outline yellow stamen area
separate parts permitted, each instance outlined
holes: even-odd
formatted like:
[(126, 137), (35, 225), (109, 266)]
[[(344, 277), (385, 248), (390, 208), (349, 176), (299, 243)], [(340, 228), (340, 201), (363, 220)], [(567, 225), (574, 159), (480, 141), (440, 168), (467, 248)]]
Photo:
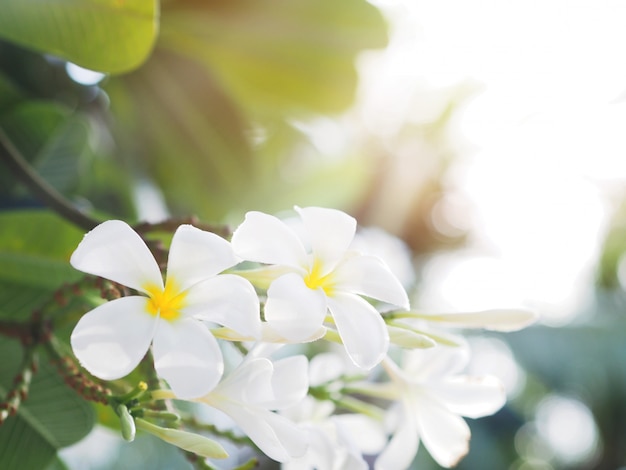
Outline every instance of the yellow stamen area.
[(321, 288), (324, 290), (325, 294), (329, 296), (332, 295), (334, 287), (332, 280), (332, 272), (322, 276), (321, 263), (316, 259), (308, 273), (304, 278), (305, 285), (311, 289), (315, 290)]
[(149, 298), (146, 309), (148, 313), (155, 316), (159, 314), (161, 318), (170, 321), (176, 320), (181, 314), (180, 310), (185, 306), (185, 302), (186, 292), (180, 292), (178, 286), (175, 281), (168, 279), (164, 289), (154, 285), (147, 285), (143, 287), (149, 293)]

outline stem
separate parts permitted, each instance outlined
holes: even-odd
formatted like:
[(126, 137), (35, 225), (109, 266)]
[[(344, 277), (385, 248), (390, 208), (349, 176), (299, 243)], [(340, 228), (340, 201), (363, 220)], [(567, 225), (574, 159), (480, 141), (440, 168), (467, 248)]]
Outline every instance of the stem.
[(377, 406), (349, 396), (344, 396), (335, 402), (336, 405), (347, 410), (365, 415), (377, 420), (382, 421), (384, 416), (384, 411)]
[(70, 203), (55, 189), (36, 173), (11, 141), (4, 131), (0, 128), (0, 160), (4, 161), (14, 175), (39, 199), (49, 207), (67, 220), (81, 228), (89, 231), (101, 222), (92, 218), (79, 210)]
[(211, 232), (221, 236), (224, 238), (228, 238), (232, 235), (232, 231), (228, 226), (222, 225), (214, 225), (202, 223), (196, 216), (187, 216), (189, 217), (175, 218), (171, 218), (157, 223), (143, 222), (133, 225), (134, 230), (141, 234), (152, 232), (164, 231), (167, 232), (175, 232), (179, 226), (185, 224), (192, 225), (205, 231)]
[(252, 447), (257, 448), (253, 441), (248, 437), (239, 435), (231, 430), (223, 430), (212, 424), (199, 422), (195, 417), (191, 416), (182, 419), (186, 427), (199, 431), (206, 432), (218, 437), (226, 439), (235, 444), (247, 445)]
[(37, 357), (34, 349), (36, 345), (31, 345), (25, 349), (21, 367), (19, 372), (14, 378), (13, 383), (13, 387), (7, 395), (6, 400), (0, 403), (0, 426), (10, 416), (15, 415), (23, 401), (27, 398), (33, 374), (37, 368)]

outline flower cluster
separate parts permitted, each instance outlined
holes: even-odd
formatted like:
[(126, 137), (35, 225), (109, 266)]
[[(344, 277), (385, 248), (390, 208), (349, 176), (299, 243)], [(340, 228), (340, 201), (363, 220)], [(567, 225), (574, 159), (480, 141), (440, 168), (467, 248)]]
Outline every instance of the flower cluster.
[[(469, 355), (463, 339), (437, 330), (432, 325), (508, 330), (519, 329), (534, 321), (534, 314), (521, 310), (510, 310), (432, 315), (411, 311), (406, 289), (381, 258), (355, 249), (356, 219), (340, 211), (317, 207), (295, 208), (298, 217), (286, 220), (259, 212), (249, 212), (230, 241), (189, 225), (180, 225), (172, 237), (166, 267), (162, 270), (143, 239), (123, 221), (107, 221), (88, 233), (70, 258), (74, 268), (126, 286), (126, 295), (99, 305), (80, 319), (71, 336), (72, 350), (82, 366), (94, 376), (109, 381), (125, 378), (151, 353), (155, 372), (170, 388), (150, 391), (153, 399), (182, 399), (223, 411), (264, 454), (289, 468), (368, 469), (364, 455), (376, 455), (375, 469), (407, 469), (422, 442), (439, 465), (450, 467), (467, 453), (470, 431), (462, 416), (474, 418), (494, 413), (506, 402), (503, 388), (495, 377), (468, 377), (461, 374)], [(222, 349), (227, 343), (236, 343), (242, 354), (238, 364), (228, 364)], [(307, 344), (306, 354), (286, 355), (286, 344)], [(220, 451), (207, 455), (218, 459), (226, 454)], [(145, 430), (154, 428), (141, 419)], [(280, 348), (280, 359), (271, 359)], [(403, 361), (394, 362), (400, 352)]]

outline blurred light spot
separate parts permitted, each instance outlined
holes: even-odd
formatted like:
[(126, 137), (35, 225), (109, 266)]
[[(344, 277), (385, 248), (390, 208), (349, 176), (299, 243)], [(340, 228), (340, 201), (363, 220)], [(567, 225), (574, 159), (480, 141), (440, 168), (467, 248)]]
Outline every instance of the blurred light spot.
[(66, 71), (69, 77), (74, 81), (80, 84), (89, 86), (90, 85), (95, 85), (101, 81), (106, 75), (102, 73), (83, 68), (77, 65), (67, 61), (66, 66)]
[(548, 468), (552, 468), (547, 464), (553, 455), (547, 443), (542, 439), (538, 435), (535, 424), (531, 422), (527, 422), (519, 429), (515, 436), (514, 443), (516, 451), (525, 462), (532, 462), (537, 464), (539, 468), (547, 468), (544, 466), (539, 466), (540, 463)]
[(555, 395), (551, 395), (538, 405), (536, 413), (536, 425), (539, 436), (549, 445), (555, 457), (560, 463), (570, 465), (586, 462), (593, 458), (597, 449), (599, 437), (596, 425), (590, 410), (580, 401)]
[(431, 222), (434, 229), (443, 236), (453, 238), (462, 236), (470, 229), (471, 221), (468, 205), (462, 198), (451, 195), (444, 195), (434, 206), (431, 212)]
[(427, 263), (424, 268), (419, 301), (420, 307), (429, 310), (444, 310), (467, 311), (506, 307), (520, 306), (523, 298), (521, 287), (522, 283), (519, 272), (511, 269), (503, 262), (493, 257), (479, 256), (469, 249), (452, 253), (438, 255)]
[(548, 463), (544, 461), (534, 459), (530, 459), (521, 462), (511, 467), (511, 470), (554, 470), (554, 467)]
[(349, 150), (349, 137), (346, 133), (346, 131), (336, 119), (322, 118), (318, 118), (310, 121), (292, 121), (291, 123), (294, 127), (308, 136), (313, 144), (323, 157), (344, 157)]
[(116, 462), (118, 454), (118, 449), (123, 441), (119, 433), (116, 433), (110, 429), (100, 425), (96, 425), (92, 431), (84, 438), (78, 442), (72, 445), (59, 450), (59, 455), (62, 461), (71, 469), (90, 468), (107, 468)]
[(471, 337), (470, 340), (472, 355), (468, 369), (468, 374), (477, 376), (484, 375), (492, 375), (498, 378), (503, 383), (508, 397), (510, 398), (520, 393), (525, 382), (526, 377), (524, 372), (519, 366), (515, 360), (511, 351), (507, 344), (501, 340), (495, 338), (475, 337)]
[(134, 186), (134, 197), (136, 209), (139, 220), (153, 223), (162, 221), (168, 218), (169, 214), (163, 195), (157, 186), (146, 180), (138, 180)]

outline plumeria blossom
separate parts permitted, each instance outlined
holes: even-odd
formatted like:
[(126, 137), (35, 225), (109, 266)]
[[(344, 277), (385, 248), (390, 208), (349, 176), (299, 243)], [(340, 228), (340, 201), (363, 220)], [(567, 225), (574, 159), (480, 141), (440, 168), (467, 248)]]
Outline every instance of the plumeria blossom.
[(364, 254), (377, 256), (383, 260), (405, 288), (409, 289), (415, 283), (416, 275), (412, 261), (412, 256), (411, 251), (407, 244), (399, 238), (378, 227), (361, 227), (357, 231), (350, 248)]
[(477, 418), (493, 414), (503, 406), (506, 400), (504, 388), (497, 378), (491, 376), (471, 377), (459, 374), (469, 359), (468, 349), (462, 347), (452, 348), (438, 346), (431, 349), (404, 351), (402, 369), (389, 359), (384, 360), (383, 365), (391, 378), (391, 382), (382, 384), (364, 383), (352, 388), (367, 394), (395, 401), (388, 413), (388, 421), (394, 429), (393, 435), (387, 446), (377, 459), (375, 465), (375, 470), (395, 470), (408, 468), (415, 456), (421, 441), (438, 464), (444, 467), (453, 467), (469, 451), (470, 429), (462, 417)]
[(298, 355), (274, 361), (264, 357), (249, 357), (245, 360), (212, 391), (196, 401), (206, 404), (221, 411), (230, 417), (253, 442), (269, 457), (282, 463), (305, 454), (308, 444), (306, 432), (298, 427), (291, 420), (274, 412), (298, 404), (308, 393), (308, 369), (306, 356)]
[[(305, 455), (282, 465), (283, 470), (367, 470), (369, 467), (362, 454), (373, 455), (379, 453), (386, 445), (386, 435), (377, 421), (363, 414), (353, 413), (335, 414), (337, 407), (329, 400), (318, 400), (308, 396), (298, 404), (285, 410), (281, 413), (300, 425), (308, 434), (309, 446)], [(311, 386), (323, 386), (339, 380), (344, 374), (352, 372), (355, 366), (346, 362), (345, 353), (341, 355), (329, 352), (318, 354), (311, 359), (309, 367), (309, 382)]]
[(335, 414), (335, 406), (329, 401), (318, 401), (310, 397), (306, 397), (297, 407), (286, 410), (284, 414), (294, 421), (299, 424), (300, 428), (306, 431), (309, 443), (307, 452), (301, 457), (292, 460), (282, 465), (283, 470), (367, 470), (369, 466), (362, 454), (374, 455), (382, 450), (386, 442), (385, 435), (381, 426), (371, 418), (362, 414), (350, 413)]
[(78, 270), (105, 278), (135, 290), (140, 294), (123, 297), (100, 305), (83, 316), (77, 324), (71, 336), (71, 344), (76, 357), (89, 372), (105, 381), (124, 377), (137, 366), (152, 344), (155, 368), (181, 399), (203, 396), (217, 384), (223, 373), (223, 359), (216, 339), (202, 321), (220, 324), (251, 337), (259, 337), (261, 327), (258, 298), (251, 284), (241, 277), (219, 273), (239, 262), (228, 242), (216, 235), (188, 225), (181, 225), (173, 235), (167, 266), (167, 277), (164, 283), (158, 264), (141, 238), (130, 226), (121, 221), (112, 220), (102, 223), (86, 235), (72, 255), (70, 262)]
[(268, 265), (265, 275), (271, 278), (264, 310), (266, 320), (278, 334), (292, 341), (298, 341), (309, 337), (324, 324), (328, 311), (350, 358), (361, 368), (370, 369), (381, 361), (388, 349), (389, 337), (385, 324), (380, 314), (363, 296), (408, 309), (408, 297), (403, 287), (380, 258), (348, 250), (355, 236), (356, 222), (354, 218), (338, 210), (314, 207), (302, 208), (295, 207), (301, 219), (304, 231), (302, 236), (276, 217), (259, 212), (248, 212), (243, 223), (233, 232), (232, 243), (235, 252), (243, 259)]

